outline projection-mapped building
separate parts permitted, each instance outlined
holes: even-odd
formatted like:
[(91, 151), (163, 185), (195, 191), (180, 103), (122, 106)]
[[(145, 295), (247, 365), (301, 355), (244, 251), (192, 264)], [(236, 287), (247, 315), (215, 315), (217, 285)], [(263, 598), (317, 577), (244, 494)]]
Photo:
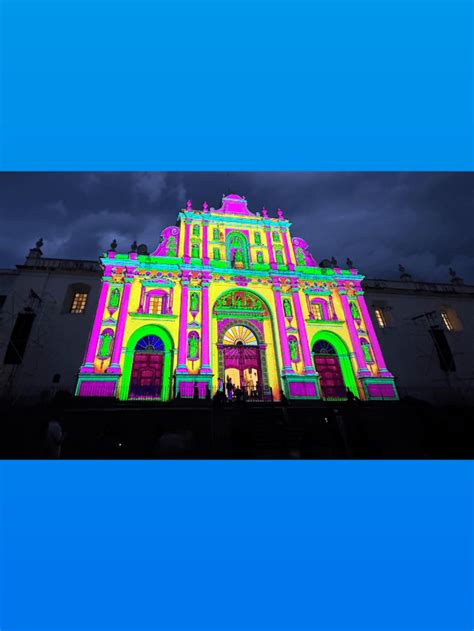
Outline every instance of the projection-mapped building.
[(334, 261), (317, 264), (304, 239), (290, 236), (291, 224), (279, 209), (276, 217), (270, 217), (264, 208), (261, 213), (250, 212), (245, 198), (234, 194), (223, 197), (221, 209), (212, 209), (205, 202), (201, 210), (192, 209), (191, 201), (179, 212), (176, 225), (164, 229), (158, 247), (151, 253), (134, 243), (129, 253), (118, 253), (115, 241), (101, 259), (103, 273), (99, 301), (76, 391), (78, 396), (114, 396), (120, 399), (156, 399), (164, 401), (177, 397), (213, 396), (219, 388), (229, 396), (238, 389), (245, 396), (266, 400), (279, 400), (282, 394), (293, 399), (346, 399), (348, 389), (361, 399), (397, 399), (393, 377), (385, 363), (361, 288), (362, 275), (348, 263), (349, 269), (340, 269)]

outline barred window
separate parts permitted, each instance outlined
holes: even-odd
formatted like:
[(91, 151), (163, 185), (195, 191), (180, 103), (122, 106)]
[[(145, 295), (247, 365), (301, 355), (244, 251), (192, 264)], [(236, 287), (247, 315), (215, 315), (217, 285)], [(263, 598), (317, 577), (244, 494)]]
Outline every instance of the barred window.
[(88, 294), (81, 292), (74, 292), (73, 297), (70, 309), (70, 313), (79, 314), (83, 313), (85, 310)]
[(154, 314), (160, 314), (162, 313), (163, 305), (163, 296), (157, 295), (153, 296), (151, 296), (149, 302), (149, 313)]
[(387, 324), (385, 316), (384, 311), (381, 307), (376, 307), (374, 310), (375, 315), (377, 323), (380, 328), (386, 328)]
[(448, 331), (453, 331), (454, 329), (453, 323), (451, 321), (447, 312), (445, 311), (441, 311), (441, 317), (445, 326)]
[(315, 320), (322, 320), (324, 319), (322, 305), (319, 303), (311, 303), (311, 312)]

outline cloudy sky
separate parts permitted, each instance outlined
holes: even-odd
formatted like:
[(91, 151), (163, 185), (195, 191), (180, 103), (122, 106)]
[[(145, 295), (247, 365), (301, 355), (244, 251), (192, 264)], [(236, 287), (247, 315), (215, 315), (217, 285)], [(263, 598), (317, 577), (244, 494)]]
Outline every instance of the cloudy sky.
[(0, 267), (10, 267), (22, 262), (29, 249), (40, 236), (44, 238), (44, 256), (96, 259), (115, 237), (120, 251), (128, 251), (131, 241), (145, 242), (150, 249), (156, 246), (163, 228), (175, 222), (177, 212), (191, 198), (194, 208), (200, 208), (205, 200), (218, 209), (223, 195), (233, 192), (247, 197), (249, 208), (255, 212), (265, 206), (273, 217), (279, 207), (293, 223), (292, 235), (306, 238), (317, 261), (335, 256), (341, 265), (349, 256), (361, 272), (371, 277), (396, 278), (398, 265), (402, 263), (416, 279), (448, 281), (448, 267), (452, 267), (469, 283), (474, 283), (474, 173), (210, 173), (0, 173)]

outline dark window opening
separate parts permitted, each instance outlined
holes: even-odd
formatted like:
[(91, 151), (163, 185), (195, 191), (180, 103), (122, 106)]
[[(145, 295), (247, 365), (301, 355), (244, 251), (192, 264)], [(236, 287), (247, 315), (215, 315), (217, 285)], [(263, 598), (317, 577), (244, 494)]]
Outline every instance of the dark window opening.
[(441, 369), (446, 372), (455, 372), (456, 368), (454, 358), (447, 339), (444, 330), (436, 327), (430, 327), (430, 333), (433, 339), (438, 356)]
[(32, 328), (35, 315), (34, 313), (19, 313), (17, 317), (4, 358), (4, 364), (21, 364), (25, 353), (27, 344)]

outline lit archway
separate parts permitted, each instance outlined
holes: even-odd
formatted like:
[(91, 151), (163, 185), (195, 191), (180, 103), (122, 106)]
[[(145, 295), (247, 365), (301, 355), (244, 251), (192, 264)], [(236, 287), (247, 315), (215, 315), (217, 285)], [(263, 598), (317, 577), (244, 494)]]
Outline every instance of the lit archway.
[(252, 329), (245, 325), (238, 324), (229, 327), (223, 337), (222, 350), (224, 362), (224, 377), (226, 388), (228, 384), (232, 384), (244, 391), (247, 395), (262, 398), (263, 394), (262, 386), (263, 382), (261, 360), (261, 350), (256, 336)]
[(279, 382), (278, 361), (275, 351), (275, 332), (271, 312), (265, 300), (256, 292), (244, 288), (228, 290), (219, 296), (213, 306), (213, 321), (216, 328), (217, 366), (217, 375), (224, 386), (229, 375), (234, 384), (247, 391), (250, 396), (259, 396), (265, 399), (278, 398), (281, 387)]

